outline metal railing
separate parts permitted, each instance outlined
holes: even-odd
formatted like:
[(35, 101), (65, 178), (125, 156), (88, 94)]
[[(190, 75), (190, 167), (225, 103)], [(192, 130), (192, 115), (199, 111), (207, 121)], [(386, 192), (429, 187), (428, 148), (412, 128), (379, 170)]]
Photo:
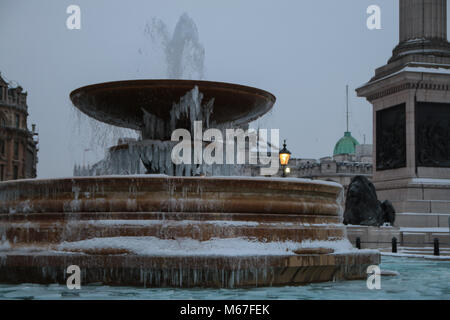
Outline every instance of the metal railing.
[[(397, 253), (398, 249), (398, 241), (396, 237), (392, 238), (391, 242), (382, 242), (380, 241), (376, 242), (372, 242), (368, 241), (362, 242), (360, 237), (356, 237), (356, 247), (357, 249), (361, 249), (361, 245), (362, 243), (371, 244), (383, 244), (391, 243), (392, 253)], [(402, 242), (402, 245), (411, 245), (432, 244), (433, 246), (433, 255), (435, 256), (439, 256), (440, 254), (440, 244), (442, 244), (449, 245), (445, 243), (440, 243), (439, 239), (434, 237), (433, 242)]]

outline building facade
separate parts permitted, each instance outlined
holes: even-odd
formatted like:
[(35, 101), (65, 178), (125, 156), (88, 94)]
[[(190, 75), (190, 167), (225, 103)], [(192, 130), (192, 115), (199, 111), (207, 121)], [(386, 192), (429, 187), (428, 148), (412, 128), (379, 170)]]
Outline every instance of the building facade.
[[(354, 176), (364, 176), (371, 180), (373, 167), (372, 162), (372, 145), (368, 144), (360, 145), (356, 139), (352, 137), (350, 132), (345, 132), (344, 136), (337, 142), (334, 149), (333, 156), (324, 157), (319, 159), (291, 159), (288, 165), (289, 171), (288, 176), (293, 177), (306, 178), (316, 180), (323, 180), (336, 182), (342, 185), (346, 190)], [(281, 168), (279, 175), (282, 174)]]
[[(371, 180), (373, 173), (372, 153), (373, 149), (371, 144), (359, 144), (357, 140), (351, 136), (351, 133), (347, 131), (341, 139), (335, 144), (333, 155), (318, 159), (308, 158), (291, 158), (286, 168), (280, 167), (277, 176), (281, 177), (284, 169), (286, 177), (302, 178), (316, 180), (322, 180), (335, 182), (341, 184), (346, 190), (354, 176), (364, 176)], [(243, 176), (260, 176), (260, 165), (246, 165)]]
[(38, 159), (37, 155), (38, 149), (38, 143), (37, 134), (35, 131), (35, 125), (32, 125), (32, 131), (28, 129), (27, 119), (28, 117), (27, 94), (21, 86), (12, 87), (11, 84), (4, 80), (0, 73), (0, 181), (30, 178), (35, 178), (37, 174), (37, 165)]
[(353, 177), (358, 176), (365, 176), (370, 180), (372, 177), (372, 163), (367, 160), (367, 157), (361, 158), (354, 155), (350, 156), (344, 159), (335, 156), (331, 157), (324, 157), (317, 160), (315, 159), (293, 159), (289, 166), (290, 168), (290, 172), (289, 176), (293, 176), (303, 178), (307, 178), (315, 180), (323, 180), (336, 182), (343, 185), (346, 190)]

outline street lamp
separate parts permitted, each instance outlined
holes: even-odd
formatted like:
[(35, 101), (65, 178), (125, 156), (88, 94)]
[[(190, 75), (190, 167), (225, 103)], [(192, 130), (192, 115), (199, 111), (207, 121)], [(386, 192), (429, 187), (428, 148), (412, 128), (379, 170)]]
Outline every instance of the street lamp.
[(289, 161), (291, 153), (286, 147), (286, 140), (284, 140), (283, 149), (282, 148), (279, 152), (280, 165), (281, 164), (283, 170), (282, 177), (286, 177), (286, 174), (285, 169)]

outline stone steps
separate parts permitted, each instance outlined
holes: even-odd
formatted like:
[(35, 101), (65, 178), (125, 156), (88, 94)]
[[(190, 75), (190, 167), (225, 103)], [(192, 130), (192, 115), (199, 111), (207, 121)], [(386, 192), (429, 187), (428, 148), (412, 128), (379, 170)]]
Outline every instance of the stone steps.
[[(395, 226), (402, 227), (422, 228), (427, 227), (449, 227), (449, 223), (450, 213), (441, 213), (422, 211), (400, 211), (400, 213), (397, 213), (396, 216)], [(450, 201), (448, 204), (450, 211)], [(398, 210), (396, 207), (394, 203), (394, 207)], [(415, 213), (417, 212), (423, 212), (421, 213)]]

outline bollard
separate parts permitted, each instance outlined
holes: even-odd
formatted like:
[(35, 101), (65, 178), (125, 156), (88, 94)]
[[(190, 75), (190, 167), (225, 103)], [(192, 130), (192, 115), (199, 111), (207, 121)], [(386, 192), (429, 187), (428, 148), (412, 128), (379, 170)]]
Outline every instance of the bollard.
[(392, 240), (392, 253), (397, 253), (397, 241), (396, 237), (393, 237)]
[(357, 237), (356, 240), (356, 247), (357, 249), (361, 249), (361, 241), (360, 237)]
[(436, 238), (434, 240), (434, 254), (435, 256), (439, 256), (440, 255), (439, 248), (439, 240), (440, 239)]

